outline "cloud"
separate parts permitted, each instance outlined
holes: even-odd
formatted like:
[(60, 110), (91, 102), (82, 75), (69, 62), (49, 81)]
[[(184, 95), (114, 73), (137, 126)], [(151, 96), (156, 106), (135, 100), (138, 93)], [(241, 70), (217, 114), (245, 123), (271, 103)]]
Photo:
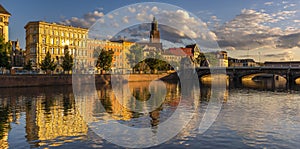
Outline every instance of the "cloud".
[(128, 9), (131, 13), (135, 13), (136, 11), (136, 9), (132, 7), (128, 7)]
[(298, 23), (300, 23), (300, 20), (293, 20), (293, 22)]
[(125, 23), (129, 23), (128, 16), (124, 16), (122, 19), (122, 22)]
[(238, 15), (232, 20), (226, 23), (217, 29), (216, 28), (215, 32), (218, 38), (218, 42), (221, 48), (230, 49), (243, 50), (265, 48), (263, 47), (275, 48), (279, 47), (286, 48), (291, 48), (300, 45), (298, 44), (300, 37), (299, 39), (298, 34), (291, 35), (300, 31), (296, 29), (294, 30), (290, 30), (287, 32), (282, 30), (281, 28), (268, 25), (269, 24), (279, 22), (280, 16), (284, 19), (295, 14), (295, 11), (281, 11), (277, 13), (272, 15), (254, 10), (248, 9), (243, 9), (240, 15)]
[(268, 6), (273, 5), (274, 2), (265, 2), (264, 5)]
[(92, 25), (100, 18), (104, 16), (104, 13), (99, 11), (100, 10), (95, 10), (95, 11), (87, 13), (88, 14), (84, 14), (82, 18), (74, 17), (73, 17), (70, 19), (63, 20), (57, 23), (59, 23), (65, 25), (69, 25), (77, 27), (89, 28)]
[(279, 59), (281, 61), (290, 61), (294, 59), (294, 55), (293, 57), (294, 53), (291, 51), (287, 51), (285, 52), (268, 54), (263, 55), (263, 57), (268, 58), (275, 59)]
[(154, 13), (158, 13), (159, 11), (158, 7), (154, 6), (155, 7), (152, 7), (151, 11)]

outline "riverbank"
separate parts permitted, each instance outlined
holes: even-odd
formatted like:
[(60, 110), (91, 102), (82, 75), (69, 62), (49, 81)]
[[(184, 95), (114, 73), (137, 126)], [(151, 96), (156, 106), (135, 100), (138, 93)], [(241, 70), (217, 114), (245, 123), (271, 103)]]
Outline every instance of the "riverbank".
[[(72, 85), (72, 75), (63, 74), (57, 75), (33, 75), (27, 74), (25, 75), (0, 75), (0, 86), (1, 88), (8, 87), (28, 87), (41, 86), (68, 85)], [(170, 74), (164, 73), (166, 74), (130, 74), (127, 81), (130, 82), (135, 82), (150, 81), (158, 79), (167, 80), (176, 80), (177, 78), (175, 74)], [(89, 80), (93, 77), (95, 77), (95, 83), (98, 84), (107, 84), (112, 81), (111, 80), (111, 75), (109, 74), (102, 75), (78, 74), (81, 82), (90, 82), (87, 80)]]

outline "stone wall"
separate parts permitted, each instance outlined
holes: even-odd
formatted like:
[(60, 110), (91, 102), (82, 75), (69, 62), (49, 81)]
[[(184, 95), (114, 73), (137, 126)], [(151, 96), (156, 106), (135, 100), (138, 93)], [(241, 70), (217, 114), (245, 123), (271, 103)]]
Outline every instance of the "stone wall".
[[(72, 75), (0, 75), (0, 87), (18, 87), (39, 86), (47, 86), (66, 85), (71, 85), (72, 83)], [(132, 74), (128, 76), (128, 81), (138, 82), (141, 81), (152, 81), (152, 80), (165, 78), (167, 80), (177, 79), (173, 75), (167, 74)], [(111, 76), (109, 75), (80, 75), (78, 81), (83, 83), (84, 85), (84, 83), (91, 79), (91, 77), (95, 77), (95, 83), (98, 84), (106, 84), (110, 83)]]

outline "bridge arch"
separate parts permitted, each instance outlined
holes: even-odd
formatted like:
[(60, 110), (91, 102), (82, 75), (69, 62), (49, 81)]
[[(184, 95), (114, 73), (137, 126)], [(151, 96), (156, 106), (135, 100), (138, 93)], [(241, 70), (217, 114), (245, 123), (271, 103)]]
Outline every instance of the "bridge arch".
[[(220, 83), (224, 83), (229, 84), (229, 75), (225, 74), (206, 74), (199, 77), (201, 83), (204, 84), (211, 84), (211, 82)], [(223, 81), (226, 80), (225, 82)], [(219, 80), (221, 81), (218, 81)]]

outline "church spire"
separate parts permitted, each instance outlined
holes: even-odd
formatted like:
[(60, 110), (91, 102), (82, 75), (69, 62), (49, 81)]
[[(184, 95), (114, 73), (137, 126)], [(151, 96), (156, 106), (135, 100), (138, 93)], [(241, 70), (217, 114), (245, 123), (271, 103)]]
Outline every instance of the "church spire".
[(153, 19), (153, 20), (151, 24), (150, 38), (150, 42), (153, 43), (160, 43), (160, 34), (158, 28), (158, 22), (154, 16)]

